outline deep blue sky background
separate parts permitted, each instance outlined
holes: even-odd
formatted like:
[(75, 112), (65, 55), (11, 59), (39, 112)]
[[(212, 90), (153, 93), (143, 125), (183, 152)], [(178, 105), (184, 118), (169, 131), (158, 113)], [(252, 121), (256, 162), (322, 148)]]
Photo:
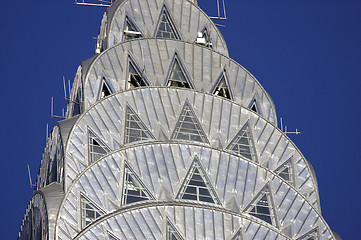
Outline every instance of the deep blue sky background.
[[(361, 128), (361, 0), (227, 0), (228, 21), (219, 22), (227, 26), (221, 30), (228, 45), (230, 56), (250, 71), (257, 78), (272, 97), (279, 117), (282, 117), (289, 130), (299, 129), (303, 134), (290, 136), (314, 167), (318, 181), (323, 216), (333, 230), (339, 233), (343, 239), (359, 239), (361, 184), (360, 176), (361, 164), (360, 144)], [(58, 120), (50, 118), (50, 100), (53, 95), (55, 99), (55, 113), (60, 114), (64, 106), (62, 76), (72, 80), (79, 63), (93, 55), (95, 43), (94, 37), (98, 34), (103, 8), (74, 6), (72, 0), (3, 1), (0, 8), (1, 90), (0, 98), (1, 104), (0, 145), (2, 166), (0, 172), (2, 186), (0, 227), (1, 239), (16, 239), (25, 210), (33, 192), (29, 185), (27, 163), (31, 167), (33, 182), (36, 178), (46, 139), (46, 124), (52, 125)], [(210, 15), (216, 15), (216, 0), (198, 0), (201, 7)]]

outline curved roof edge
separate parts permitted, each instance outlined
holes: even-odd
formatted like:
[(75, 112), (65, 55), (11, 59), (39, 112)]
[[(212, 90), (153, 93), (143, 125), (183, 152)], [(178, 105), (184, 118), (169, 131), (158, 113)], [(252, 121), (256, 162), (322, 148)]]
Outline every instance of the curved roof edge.
[[(207, 47), (188, 42), (182, 40), (172, 39), (164, 39), (162, 40), (171, 41), (176, 41), (183, 42), (186, 44), (190, 44), (195, 45), (202, 48), (205, 48), (218, 54), (233, 62), (246, 72), (254, 80), (265, 93), (271, 105), (271, 107), (274, 111), (274, 125), (278, 125), (277, 113), (275, 105), (272, 98), (268, 92), (265, 89), (258, 79), (249, 71), (242, 65), (228, 55), (225, 55), (217, 51), (208, 49)], [(102, 57), (105, 53), (116, 47), (127, 43), (128, 41), (124, 42), (121, 42), (106, 49), (99, 54), (96, 55), (84, 61), (80, 64), (82, 67), (81, 71), (82, 75), (81, 78), (83, 81), (84, 86), (85, 86), (87, 78), (89, 77), (89, 71), (94, 65), (96, 61), (97, 60)], [(130, 40), (133, 41), (139, 41), (153, 39), (157, 40), (159, 38), (146, 38), (148, 39), (141, 38), (143, 39), (135, 40)]]
[[(116, 1), (112, 3), (112, 5), (105, 10), (102, 21), (102, 23), (105, 18), (106, 20), (106, 24), (105, 22), (106, 28), (106, 34), (108, 37), (108, 35), (110, 28), (111, 21), (108, 20), (112, 20), (115, 14), (119, 9), (119, 7), (127, 1), (130, 1), (128, 0), (116, 0)], [(199, 6), (197, 2), (197, 0), (184, 0), (189, 2), (197, 8), (200, 12), (204, 14), (209, 21), (214, 27), (218, 33), (219, 36), (224, 44), (224, 48), (227, 55), (229, 58), (229, 53), (227, 44), (223, 36), (223, 35), (216, 25), (212, 20)], [(105, 50), (109, 48), (108, 44), (106, 44), (107, 48), (103, 50)], [(99, 27), (102, 28), (102, 26)]]
[(77, 116), (60, 121), (55, 124), (55, 126), (58, 126), (60, 130), (62, 142), (63, 142), (63, 147), (65, 143), (66, 143), (70, 133), (73, 127), (80, 115), (75, 115)]
[(62, 184), (55, 182), (53, 182), (38, 191), (42, 193), (45, 200), (46, 208), (47, 206), (48, 224), (49, 240), (51, 240), (56, 239), (55, 234), (56, 222), (59, 210), (60, 205), (65, 195)]

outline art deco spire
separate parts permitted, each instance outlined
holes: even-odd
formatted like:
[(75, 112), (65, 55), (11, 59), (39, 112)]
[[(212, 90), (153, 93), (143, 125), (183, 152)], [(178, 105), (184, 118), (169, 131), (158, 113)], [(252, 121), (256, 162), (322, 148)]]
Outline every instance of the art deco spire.
[(224, 239), (336, 239), (321, 214), (316, 178), (311, 166), (295, 145), (277, 126), (276, 110), (270, 96), (253, 76), (234, 60), (228, 57), (228, 49), (220, 31), (194, 0), (118, 0), (109, 7), (104, 14), (97, 42), (96, 55), (80, 64), (74, 80), (65, 120), (58, 122), (52, 130), (45, 149), (34, 194), (27, 209), (18, 239)]

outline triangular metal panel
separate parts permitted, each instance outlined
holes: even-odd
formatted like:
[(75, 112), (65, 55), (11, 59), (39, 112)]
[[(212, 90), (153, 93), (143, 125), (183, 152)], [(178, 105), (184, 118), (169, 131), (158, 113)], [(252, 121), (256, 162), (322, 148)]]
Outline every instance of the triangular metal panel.
[(171, 17), (171, 16), (168, 11), (166, 6), (164, 5), (161, 11), (159, 18), (157, 27), (155, 33), (155, 37), (162, 38), (176, 39), (180, 39), (180, 36)]
[(125, 144), (138, 141), (143, 141), (155, 139), (155, 138), (152, 133), (148, 129), (140, 118), (131, 107), (127, 104), (126, 109), (125, 125), (125, 129), (124, 142)]
[(216, 82), (216, 83), (211, 90), (211, 93), (215, 95), (219, 96), (232, 100), (233, 98), (232, 92), (229, 86), (226, 70), (224, 69), (219, 76)]
[(256, 217), (268, 223), (277, 227), (278, 225), (276, 215), (270, 190), (268, 184), (253, 198), (253, 199), (245, 209), (244, 211), (251, 215)]
[(89, 127), (88, 129), (88, 159), (90, 163), (96, 161), (111, 151), (111, 149), (94, 133)]
[(235, 153), (240, 155), (249, 160), (257, 162), (257, 157), (255, 147), (253, 140), (251, 131), (249, 126), (249, 122), (246, 122), (244, 125), (228, 145), (226, 149), (227, 149)]
[(174, 139), (184, 140), (191, 141), (195, 141), (205, 143), (209, 143), (209, 142), (199, 122), (188, 101), (186, 100), (180, 115), (177, 122), (171, 138)]
[(141, 32), (140, 32), (138, 27), (134, 23), (127, 15), (125, 18), (125, 19), (123, 35), (123, 41), (130, 40), (138, 38), (142, 38), (143, 36)]
[(140, 179), (136, 174), (130, 167), (128, 164), (125, 164), (124, 171), (123, 188), (122, 205), (124, 205), (136, 202), (154, 199), (152, 195)]
[(211, 203), (220, 204), (219, 197), (218, 199), (217, 195), (200, 163), (198, 157), (196, 156), (193, 161), (186, 175), (177, 197), (179, 199), (185, 199), (192, 200), (200, 202), (206, 202)]

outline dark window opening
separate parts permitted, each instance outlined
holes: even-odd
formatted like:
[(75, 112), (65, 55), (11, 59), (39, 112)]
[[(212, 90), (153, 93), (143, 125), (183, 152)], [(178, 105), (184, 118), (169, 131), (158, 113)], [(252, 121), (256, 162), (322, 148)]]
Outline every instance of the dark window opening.
[(131, 61), (129, 61), (129, 68), (128, 73), (129, 71), (128, 82), (128, 88), (133, 88), (146, 86), (148, 85), (145, 81), (144, 79), (139, 72), (135, 67)]
[(175, 57), (168, 80), (168, 82), (167, 86), (175, 87), (190, 88), (192, 88), (191, 87), (187, 78), (176, 57)]
[(142, 38), (142, 35), (135, 26), (129, 19), (130, 18), (126, 17), (126, 20), (124, 32), (124, 40), (130, 40), (140, 38)]

